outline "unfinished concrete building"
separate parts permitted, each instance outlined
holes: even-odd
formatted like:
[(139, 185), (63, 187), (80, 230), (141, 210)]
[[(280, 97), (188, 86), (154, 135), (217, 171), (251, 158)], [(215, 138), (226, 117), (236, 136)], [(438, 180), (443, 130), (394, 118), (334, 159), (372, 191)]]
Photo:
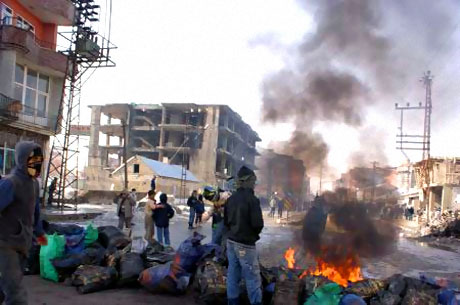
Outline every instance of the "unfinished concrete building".
[[(437, 211), (460, 210), (460, 158), (430, 158), (428, 162), (424, 161), (402, 165), (398, 168), (400, 197), (402, 203), (413, 205), (416, 210), (423, 210), (433, 212)], [(427, 213), (428, 219), (432, 213)]]
[[(229, 107), (224, 105), (201, 105), (185, 103), (176, 104), (172, 103), (162, 104), (119, 104), (97, 105), (90, 106), (91, 110), (91, 125), (72, 129), (75, 133), (90, 136), (88, 167), (103, 169), (110, 171), (122, 164), (124, 141), (126, 137), (127, 158), (137, 155), (166, 163), (180, 165), (184, 163), (185, 167), (205, 183), (217, 184), (221, 185), (225, 183), (226, 179), (236, 174), (240, 166), (245, 165), (254, 168), (256, 154), (256, 144), (260, 139), (256, 132), (236, 113)], [(126, 124), (126, 136), (123, 132), (123, 124)]]

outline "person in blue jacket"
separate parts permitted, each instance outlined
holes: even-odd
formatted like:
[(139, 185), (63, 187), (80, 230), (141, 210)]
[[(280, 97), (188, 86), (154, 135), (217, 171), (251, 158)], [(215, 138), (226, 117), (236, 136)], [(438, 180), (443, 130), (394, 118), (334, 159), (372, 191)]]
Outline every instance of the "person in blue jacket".
[(11, 174), (0, 179), (0, 305), (4, 301), (6, 305), (27, 304), (27, 294), (22, 282), (23, 272), (21, 267), (32, 244), (34, 232), (39, 245), (47, 245), (47, 240), (44, 234), (40, 217), (39, 194), (39, 185), (37, 179), (40, 175), (43, 161), (43, 155), (41, 147), (36, 143), (28, 141), (23, 141), (16, 144), (15, 153), (15, 160), (16, 164)]

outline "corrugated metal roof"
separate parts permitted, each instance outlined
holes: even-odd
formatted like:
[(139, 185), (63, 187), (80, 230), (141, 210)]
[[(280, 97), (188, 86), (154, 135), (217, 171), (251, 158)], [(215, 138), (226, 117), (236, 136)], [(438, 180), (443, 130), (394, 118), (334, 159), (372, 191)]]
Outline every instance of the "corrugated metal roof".
[[(161, 162), (154, 160), (141, 156), (139, 156), (142, 161), (159, 176), (164, 177), (172, 178), (181, 180), (182, 175), (182, 167), (177, 165), (172, 165)], [(199, 182), (201, 181), (193, 175), (193, 173), (187, 170), (186, 181)]]

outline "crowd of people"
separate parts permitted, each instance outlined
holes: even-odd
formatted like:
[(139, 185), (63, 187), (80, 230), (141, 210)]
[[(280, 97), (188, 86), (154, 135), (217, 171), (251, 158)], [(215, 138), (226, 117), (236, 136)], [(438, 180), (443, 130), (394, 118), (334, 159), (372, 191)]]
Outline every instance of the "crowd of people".
[[(240, 284), (244, 278), (251, 304), (262, 304), (262, 285), (256, 243), (264, 226), (260, 202), (254, 193), (256, 174), (250, 169), (244, 166), (239, 170), (236, 180), (237, 188), (233, 194), (221, 193), (218, 189), (206, 188), (200, 196), (195, 190), (188, 200), (190, 211), (189, 227), (196, 226), (212, 218), (212, 241), (226, 250), (228, 260), (227, 291), (228, 304), (239, 304)], [(34, 239), (40, 245), (47, 245), (47, 239), (41, 226), (38, 181), (43, 161), (43, 154), (40, 146), (32, 142), (19, 142), (16, 146), (16, 165), (11, 174), (0, 179), (0, 249), (0, 304), (27, 304), (27, 292), (22, 281), (23, 276), (22, 267)], [(151, 180), (151, 188), (148, 192), (148, 198), (145, 208), (145, 239), (153, 243), (156, 232), (156, 241), (168, 247), (171, 243), (169, 228), (169, 221), (174, 215), (174, 210), (168, 201), (168, 195), (162, 192), (157, 201), (156, 176)], [(116, 196), (115, 200), (120, 229), (131, 228), (136, 205), (136, 188), (129, 191), (125, 190)], [(212, 203), (211, 209), (205, 212), (204, 205), (205, 199)], [(56, 190), (57, 180), (52, 181), (50, 195)]]
[[(252, 304), (262, 304), (262, 286), (256, 244), (264, 225), (260, 202), (254, 193), (256, 178), (255, 172), (244, 166), (238, 172), (236, 191), (232, 194), (207, 186), (200, 195), (195, 189), (186, 202), (190, 210), (188, 228), (193, 229), (212, 218), (212, 243), (222, 246), (226, 251), (229, 265), (227, 279), (227, 290), (228, 304), (239, 304), (240, 284), (243, 278)], [(148, 193), (148, 199), (145, 206), (145, 239), (149, 242), (154, 242), (156, 232), (156, 241), (166, 246), (170, 246), (169, 220), (174, 216), (174, 210), (168, 202), (168, 195), (162, 192), (157, 203), (156, 176), (151, 180), (151, 189)], [(116, 198), (117, 212), (119, 219), (119, 229), (130, 228), (136, 202), (135, 194), (136, 190), (132, 189), (131, 193), (124, 191)], [(280, 218), (283, 212), (283, 205), (277, 203)], [(205, 211), (205, 199), (210, 204), (210, 208)]]

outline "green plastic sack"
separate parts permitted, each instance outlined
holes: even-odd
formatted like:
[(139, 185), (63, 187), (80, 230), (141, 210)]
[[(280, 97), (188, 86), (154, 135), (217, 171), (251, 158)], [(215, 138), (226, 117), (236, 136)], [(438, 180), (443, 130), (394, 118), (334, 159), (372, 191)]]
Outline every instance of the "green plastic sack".
[(55, 233), (56, 234), (51, 235), (47, 235), (48, 242), (48, 246), (42, 246), (40, 250), (40, 276), (45, 279), (51, 280), (55, 282), (59, 282), (59, 277), (57, 272), (53, 265), (52, 266), (51, 260), (63, 257), (66, 243), (65, 237), (63, 235), (59, 235)]
[(89, 224), (86, 229), (85, 232), (85, 238), (84, 242), (85, 246), (86, 246), (90, 245), (96, 241), (97, 241), (99, 232), (98, 232), (97, 228), (95, 228), (91, 225), (93, 224)]
[(334, 283), (330, 283), (322, 286), (315, 290), (314, 294), (308, 298), (304, 305), (338, 305), (340, 301), (341, 297), (341, 293), (342, 289), (338, 284)]

